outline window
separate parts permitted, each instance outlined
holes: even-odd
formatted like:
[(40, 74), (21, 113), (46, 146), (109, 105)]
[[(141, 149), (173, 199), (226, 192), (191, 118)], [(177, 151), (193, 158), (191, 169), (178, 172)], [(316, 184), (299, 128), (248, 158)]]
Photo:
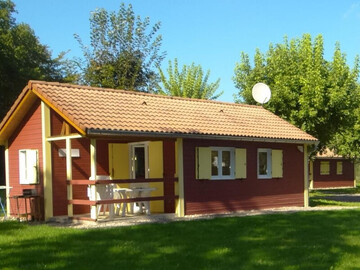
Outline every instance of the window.
[(257, 174), (259, 179), (281, 178), (283, 177), (283, 150), (271, 149), (258, 149), (258, 159)]
[(329, 175), (330, 173), (330, 162), (328, 161), (321, 161), (320, 164), (320, 175)]
[(272, 169), (271, 158), (271, 149), (258, 149), (258, 178), (262, 178), (266, 179), (267, 178), (271, 178), (272, 176), (271, 167)]
[(38, 151), (36, 150), (19, 150), (19, 172), (20, 184), (34, 184), (38, 183)]
[(216, 180), (227, 179), (246, 179), (246, 149), (241, 148), (223, 147), (196, 147), (196, 163), (195, 165), (196, 179)]
[(234, 178), (234, 148), (216, 147), (212, 147), (211, 150), (211, 179), (229, 179)]
[(337, 164), (337, 175), (342, 175), (343, 173), (343, 162), (342, 161), (338, 161)]

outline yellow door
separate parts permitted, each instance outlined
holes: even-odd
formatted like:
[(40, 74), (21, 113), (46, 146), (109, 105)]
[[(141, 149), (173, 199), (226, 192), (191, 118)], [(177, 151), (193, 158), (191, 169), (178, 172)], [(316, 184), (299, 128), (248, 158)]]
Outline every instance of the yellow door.
[[(163, 145), (162, 141), (151, 141), (148, 145), (148, 178), (163, 178)], [(148, 186), (155, 188), (155, 190), (151, 192), (151, 196), (164, 196), (163, 182), (153, 182)], [(155, 212), (162, 213), (164, 212), (164, 201), (150, 201), (150, 208), (151, 212)]]
[(112, 179), (128, 179), (130, 178), (129, 169), (129, 149), (128, 144), (125, 144), (115, 143), (113, 144), (109, 144), (109, 167), (110, 175)]

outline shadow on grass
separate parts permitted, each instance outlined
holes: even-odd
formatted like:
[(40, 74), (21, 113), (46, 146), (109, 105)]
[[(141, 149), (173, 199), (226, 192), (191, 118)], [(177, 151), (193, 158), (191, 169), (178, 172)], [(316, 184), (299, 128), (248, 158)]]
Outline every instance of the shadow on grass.
[(62, 228), (53, 228), (45, 225), (39, 226), (31, 226), (10, 222), (0, 223), (0, 269), (170, 269), (332, 269), (356, 269), (350, 267), (360, 265), (360, 225), (360, 210), (347, 210), (345, 211), (303, 212), (289, 214), (278, 214), (262, 216), (219, 218), (211, 220), (189, 221), (160, 224), (149, 224), (131, 227), (121, 227), (109, 229), (81, 230)]

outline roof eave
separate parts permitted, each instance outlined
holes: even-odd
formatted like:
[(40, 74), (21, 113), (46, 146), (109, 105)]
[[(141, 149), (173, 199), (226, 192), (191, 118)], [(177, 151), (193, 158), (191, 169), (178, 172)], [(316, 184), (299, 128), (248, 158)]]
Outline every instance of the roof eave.
[(106, 130), (94, 129), (92, 128), (87, 130), (86, 134), (90, 137), (94, 137), (101, 136), (108, 137), (112, 136), (117, 137), (127, 136), (132, 137), (132, 136), (141, 137), (150, 137), (173, 138), (182, 138), (205, 139), (227, 140), (242, 141), (266, 142), (279, 143), (305, 144), (318, 144), (318, 140), (291, 139), (279, 138), (254, 137), (240, 136), (217, 135), (213, 134), (205, 134), (183, 133), (157, 132), (141, 131), (128, 131), (110, 130)]
[(32, 106), (37, 98), (32, 92), (28, 86), (26, 86), (19, 95), (15, 101), (12, 106), (3, 119), (0, 124), (0, 145), (4, 145), (6, 141), (11, 135), (18, 126), (18, 125), (26, 114), (31, 106)]

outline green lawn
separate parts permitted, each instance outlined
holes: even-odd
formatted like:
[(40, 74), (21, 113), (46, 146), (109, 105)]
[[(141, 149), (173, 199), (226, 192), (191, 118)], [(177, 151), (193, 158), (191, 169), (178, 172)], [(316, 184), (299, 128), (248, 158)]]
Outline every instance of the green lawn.
[(360, 193), (360, 182), (358, 182), (356, 187), (354, 188), (349, 188), (327, 189), (323, 189), (311, 190), (310, 193), (310, 205), (311, 207), (318, 206), (353, 206), (360, 207), (360, 202), (345, 202), (332, 200), (326, 197), (330, 197), (334, 195), (348, 194), (352, 195)]
[[(1, 201), (5, 207), (6, 197), (6, 191), (4, 190), (0, 190), (0, 195)], [(4, 214), (1, 208), (0, 209), (0, 217), (3, 217), (4, 215)], [(0, 251), (1, 253), (1, 249)]]
[(356, 269), (360, 264), (360, 210), (301, 212), (289, 214), (279, 214), (256, 216), (221, 218), (210, 220), (187, 221), (162, 224), (148, 224), (130, 227), (122, 227), (107, 229), (93, 229), (83, 230), (51, 227), (46, 225), (35, 226), (16, 222), (0, 222), (0, 269), (145, 269), (308, 269)]
[(357, 186), (354, 188), (346, 188), (328, 189), (318, 189), (310, 191), (310, 194), (318, 196), (325, 196), (331, 194), (355, 194), (360, 193), (360, 182), (357, 182)]

